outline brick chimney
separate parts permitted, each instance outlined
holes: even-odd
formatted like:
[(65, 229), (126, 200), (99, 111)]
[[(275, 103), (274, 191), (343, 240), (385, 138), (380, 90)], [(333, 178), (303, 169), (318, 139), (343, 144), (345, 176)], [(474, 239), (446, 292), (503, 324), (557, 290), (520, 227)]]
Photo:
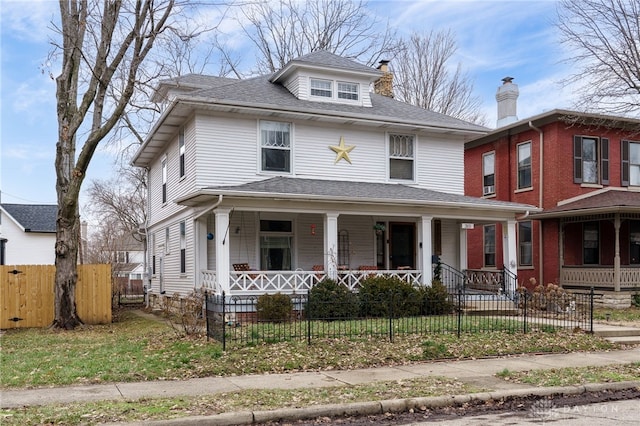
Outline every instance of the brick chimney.
[(506, 77), (502, 79), (503, 85), (498, 87), (496, 95), (497, 107), (497, 128), (499, 128), (512, 123), (518, 121), (517, 112), (517, 99), (519, 95), (519, 92), (517, 84), (512, 83), (513, 77)]
[(389, 70), (388, 66), (389, 60), (380, 60), (377, 68), (384, 73), (379, 79), (374, 82), (374, 93), (393, 98), (394, 97), (393, 90), (393, 74)]

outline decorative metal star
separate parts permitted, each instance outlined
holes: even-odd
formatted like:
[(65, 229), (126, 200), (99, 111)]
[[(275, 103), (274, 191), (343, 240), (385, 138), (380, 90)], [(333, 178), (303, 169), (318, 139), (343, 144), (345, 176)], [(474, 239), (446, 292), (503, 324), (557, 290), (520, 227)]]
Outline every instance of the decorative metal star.
[(337, 155), (334, 164), (336, 164), (342, 159), (346, 160), (350, 164), (352, 163), (350, 159), (349, 154), (356, 146), (346, 146), (344, 141), (344, 137), (341, 136), (339, 145), (335, 146), (329, 146), (330, 149), (334, 151)]

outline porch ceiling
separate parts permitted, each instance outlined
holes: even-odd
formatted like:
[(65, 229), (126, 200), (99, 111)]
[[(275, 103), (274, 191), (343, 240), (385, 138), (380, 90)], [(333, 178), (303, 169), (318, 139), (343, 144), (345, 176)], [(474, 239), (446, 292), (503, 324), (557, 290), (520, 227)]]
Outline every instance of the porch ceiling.
[(625, 213), (631, 213), (640, 214), (640, 192), (630, 191), (623, 188), (609, 188), (604, 191), (595, 191), (572, 201), (566, 202), (551, 209), (546, 209), (540, 212), (533, 213), (529, 216), (533, 219), (541, 219), (562, 218), (587, 215)]
[(460, 208), (490, 211), (494, 213), (521, 214), (539, 209), (530, 205), (508, 202), (503, 202), (436, 191), (399, 184), (340, 181), (278, 177), (234, 186), (206, 187), (174, 201), (178, 204), (189, 206), (198, 206), (211, 201), (220, 195), (224, 197), (308, 201), (327, 203), (373, 204), (393, 206), (400, 205), (418, 207)]

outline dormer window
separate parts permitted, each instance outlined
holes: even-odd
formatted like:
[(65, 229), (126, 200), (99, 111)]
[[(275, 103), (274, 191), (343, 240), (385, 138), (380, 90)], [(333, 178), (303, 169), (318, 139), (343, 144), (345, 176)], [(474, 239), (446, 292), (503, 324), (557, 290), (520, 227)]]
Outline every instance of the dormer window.
[(338, 82), (338, 98), (341, 99), (354, 100), (358, 101), (358, 84), (345, 82)]
[(332, 82), (329, 80), (311, 79), (311, 95), (321, 97), (332, 98)]

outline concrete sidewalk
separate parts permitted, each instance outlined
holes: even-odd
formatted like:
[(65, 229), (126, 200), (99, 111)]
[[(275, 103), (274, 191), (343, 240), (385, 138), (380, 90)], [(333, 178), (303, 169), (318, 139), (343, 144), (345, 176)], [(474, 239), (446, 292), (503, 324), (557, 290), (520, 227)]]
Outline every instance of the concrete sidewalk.
[[(120, 383), (52, 388), (5, 390), (0, 393), (0, 407), (4, 408), (103, 400), (121, 400), (130, 401), (142, 398), (154, 398), (207, 395), (250, 389), (289, 389), (354, 385), (379, 381), (392, 381), (430, 376), (439, 376), (456, 379), (492, 392), (452, 397), (428, 398), (420, 403), (458, 403), (461, 398), (490, 399), (512, 395), (528, 395), (557, 393), (557, 388), (538, 388), (527, 385), (510, 383), (496, 378), (495, 374), (506, 369), (513, 371), (567, 367), (596, 366), (640, 362), (640, 346), (632, 349), (603, 352), (533, 355), (471, 360), (421, 363), (391, 367), (351, 370), (203, 378), (180, 381), (163, 381)], [(308, 418), (316, 415), (345, 414), (353, 410), (360, 414), (366, 414), (372, 411), (390, 409), (383, 401), (373, 401), (369, 403), (345, 404), (260, 412), (229, 413), (205, 418), (195, 418), (156, 422), (158, 424), (215, 424), (242, 424), (279, 419)], [(612, 383), (590, 386), (599, 389), (627, 387), (640, 387), (640, 382), (628, 382), (621, 384)], [(560, 388), (563, 393), (584, 392), (589, 386)], [(386, 401), (386, 404), (401, 404), (405, 409), (408, 402), (404, 400)]]

